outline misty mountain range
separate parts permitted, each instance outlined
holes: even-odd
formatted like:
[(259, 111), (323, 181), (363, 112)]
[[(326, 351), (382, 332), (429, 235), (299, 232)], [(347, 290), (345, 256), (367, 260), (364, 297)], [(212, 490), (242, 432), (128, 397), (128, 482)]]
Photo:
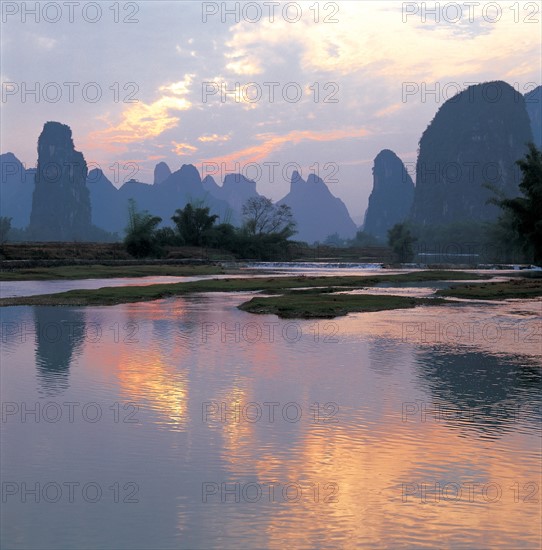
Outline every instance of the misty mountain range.
[[(519, 180), (514, 162), (525, 155), (527, 141), (542, 147), (541, 104), (542, 86), (523, 96), (505, 82), (497, 81), (472, 86), (445, 102), (438, 111), (420, 139), (415, 185), (400, 159), (393, 151), (385, 149), (374, 158), (373, 187), (365, 217), (364, 230), (384, 241), (388, 230), (398, 222), (409, 220), (421, 225), (434, 225), (463, 221), (494, 220), (498, 214), (497, 208), (486, 203), (491, 193), (484, 185), (488, 183), (508, 196), (517, 196)], [(0, 154), (0, 216), (12, 217), (12, 228), (28, 229), (31, 240), (102, 240), (115, 232), (121, 239), (128, 220), (128, 200), (134, 198), (138, 207), (163, 218), (163, 225), (171, 225), (170, 219), (175, 210), (190, 202), (206, 206), (224, 222), (240, 225), (242, 221), (242, 206), (248, 198), (259, 195), (255, 182), (239, 174), (228, 174), (220, 186), (210, 175), (202, 179), (195, 166), (187, 163), (174, 172), (163, 161), (155, 166), (153, 184), (130, 180), (117, 189), (101, 170), (95, 169), (88, 173), (83, 154), (75, 150), (70, 127), (57, 122), (47, 122), (38, 141), (38, 163), (36, 169), (25, 169), (13, 153)], [(277, 202), (291, 206), (298, 232), (294, 239), (311, 243), (322, 242), (331, 234), (352, 238), (358, 230), (343, 202), (332, 194), (323, 180), (312, 173), (305, 181), (294, 171), (288, 194)], [(55, 173), (50, 166), (66, 166), (62, 173)]]
[[(100, 169), (91, 170), (86, 177), (86, 185), (82, 191), (80, 176), (74, 180), (74, 174), (63, 174), (57, 178), (57, 173), (36, 177), (49, 162), (59, 166), (69, 166), (77, 157), (85, 167), (79, 171), (86, 173), (86, 164), (75, 150), (69, 127), (57, 122), (47, 122), (38, 141), (39, 158), (38, 169), (27, 170), (11, 152), (0, 156), (2, 166), (1, 215), (12, 217), (12, 227), (23, 228), (29, 226), (31, 238), (38, 240), (85, 240), (89, 232), (96, 238), (96, 229), (122, 236), (128, 221), (128, 200), (135, 199), (138, 209), (145, 209), (163, 219), (163, 225), (171, 225), (170, 219), (177, 208), (183, 208), (188, 202), (208, 206), (211, 212), (219, 216), (219, 221), (240, 225), (242, 221), (242, 206), (250, 197), (259, 196), (255, 182), (239, 174), (228, 174), (219, 186), (211, 175), (202, 179), (195, 166), (186, 164), (173, 173), (164, 161), (156, 165), (153, 184), (130, 180), (117, 189)], [(286, 203), (291, 207), (297, 223), (296, 239), (309, 242), (322, 241), (329, 235), (336, 232), (346, 238), (353, 237), (357, 229), (344, 203), (332, 194), (321, 178), (311, 174), (306, 182), (294, 171), (290, 191), (279, 203)], [(56, 225), (73, 211), (73, 217), (80, 220), (80, 224), (64, 221), (62, 229)], [(86, 190), (89, 203), (82, 195)], [(47, 189), (55, 191), (47, 195)]]

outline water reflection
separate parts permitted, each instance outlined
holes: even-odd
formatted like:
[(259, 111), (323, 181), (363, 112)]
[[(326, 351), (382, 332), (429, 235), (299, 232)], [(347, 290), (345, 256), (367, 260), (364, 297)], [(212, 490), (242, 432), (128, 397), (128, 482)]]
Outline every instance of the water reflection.
[(40, 394), (49, 397), (63, 393), (69, 386), (69, 376), (70, 366), (75, 357), (81, 353), (81, 346), (86, 334), (85, 316), (80, 309), (51, 307), (33, 307), (36, 348), (35, 346), (37, 376)]
[(539, 365), (531, 358), (519, 358), (512, 356), (494, 355), (438, 347), (430, 349), (420, 349), (416, 355), (416, 367), (423, 386), (430, 390), (433, 403), (424, 403), (419, 405), (420, 418), (424, 414), (435, 420), (446, 422), (450, 427), (468, 427), (488, 435), (498, 435), (507, 430), (519, 427), (520, 421), (527, 422), (539, 420), (540, 412), (540, 390), (542, 379)]
[[(63, 401), (100, 403), (105, 416), (99, 423), (90, 423), (77, 416), (75, 423), (18, 422), (16, 415), (3, 425), (2, 471), (6, 479), (99, 482), (104, 489), (104, 500), (91, 506), (85, 502), (27, 505), (12, 497), (3, 508), (2, 524), (7, 526), (1, 542), (7, 548), (279, 548), (398, 547), (417, 548), (452, 547), (456, 548), (535, 547), (540, 539), (540, 504), (523, 500), (527, 483), (540, 483), (540, 421), (535, 414), (513, 417), (510, 411), (521, 405), (539, 406), (540, 369), (534, 360), (476, 350), (474, 346), (437, 346), (402, 340), (401, 317), (396, 311), (339, 318), (338, 344), (315, 340), (314, 321), (299, 321), (302, 338), (294, 342), (282, 337), (283, 322), (278, 323), (275, 340), (247, 342), (221, 330), (252, 322), (278, 322), (275, 316), (256, 317), (235, 308), (247, 296), (215, 294), (97, 308), (7, 308), (5, 321), (72, 325), (73, 338), (53, 341), (53, 329), (36, 337), (36, 367), (28, 360), (29, 346), (18, 342), (2, 351), (3, 399), (36, 402), (35, 372), (40, 380), (39, 394), (61, 392)], [(472, 502), (465, 491), (459, 500), (435, 499), (434, 491), (419, 489), (452, 483), (465, 487), (471, 483), (497, 483), (503, 490), (499, 502), (488, 502), (478, 489)], [(260, 484), (264, 492), (259, 500), (222, 501), (221, 483)], [(109, 487), (115, 482), (136, 482), (140, 488), (138, 505), (106, 502)], [(274, 422), (268, 421), (265, 406), (262, 420), (235, 419), (235, 406), (278, 402)], [(477, 413), (467, 418), (421, 418), (420, 405), (436, 403), (454, 410), (473, 408)], [(115, 422), (109, 406), (126, 403), (138, 405), (137, 424)], [(338, 423), (317, 422), (311, 406), (332, 401), (339, 405)], [(204, 419), (202, 406), (208, 402), (225, 403), (230, 412), (226, 421), (216, 414)], [(300, 421), (288, 422), (280, 412), (288, 402), (296, 402), (304, 412)], [(289, 482), (303, 489), (299, 499), (285, 498), (282, 489)], [(219, 491), (203, 501), (202, 485), (215, 483)], [(404, 421), (404, 403), (418, 405), (418, 413)], [(219, 331), (203, 339), (202, 325), (213, 322)], [(406, 503), (403, 499), (403, 484), (413, 488)], [(92, 337), (97, 323), (103, 328), (100, 340)], [(518, 502), (511, 488), (517, 483), (522, 492)], [(439, 311), (444, 320), (457, 312)], [(271, 484), (276, 487), (273, 500), (268, 497)], [(335, 486), (338, 499), (329, 500)]]
[(410, 347), (398, 346), (397, 341), (391, 338), (371, 338), (369, 345), (369, 364), (370, 368), (381, 375), (390, 376), (396, 373), (405, 364), (412, 362), (412, 350)]

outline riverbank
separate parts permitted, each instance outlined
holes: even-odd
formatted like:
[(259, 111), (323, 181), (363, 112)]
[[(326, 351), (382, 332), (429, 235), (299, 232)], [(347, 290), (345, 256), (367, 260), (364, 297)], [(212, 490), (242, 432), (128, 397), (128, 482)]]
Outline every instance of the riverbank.
[(49, 267), (22, 268), (20, 269), (0, 272), (0, 281), (52, 280), (73, 280), (107, 278), (118, 278), (156, 276), (191, 276), (239, 273), (235, 268), (227, 269), (216, 263), (188, 263), (180, 261), (170, 263), (150, 264), (137, 263), (124, 265), (106, 265), (102, 264), (76, 265), (64, 265)]
[(524, 299), (536, 298), (542, 296), (542, 276), (529, 278), (514, 278), (508, 281), (487, 282), (472, 284), (454, 285), (449, 288), (438, 290), (436, 294), (441, 297), (448, 297), (485, 300)]
[[(252, 292), (265, 294), (256, 296), (238, 306), (241, 310), (256, 314), (275, 314), (282, 318), (332, 318), (354, 312), (361, 312), (411, 308), (423, 305), (440, 305), (451, 302), (446, 298), (464, 298), (484, 300), (515, 299), (529, 299), (542, 297), (542, 278), (531, 278), (515, 277), (507, 281), (487, 282), (487, 276), (464, 271), (417, 271), (407, 273), (364, 276), (308, 276), (208, 279), (197, 281), (139, 286), (104, 287), (90, 290), (72, 290), (60, 293), (18, 297), (0, 299), (0, 307), (28, 305), (39, 306), (103, 306), (150, 301), (196, 293), (217, 292)], [(394, 285), (439, 282), (445, 281), (467, 282), (436, 291), (434, 296), (422, 298), (389, 294), (338, 294), (338, 292), (367, 289), (383, 283)]]
[(356, 312), (370, 312), (399, 309), (408, 309), (423, 305), (442, 305), (446, 300), (439, 298), (418, 298), (389, 295), (375, 295), (365, 294), (361, 295), (337, 294), (326, 292), (317, 292), (295, 291), (280, 296), (268, 297), (256, 297), (238, 306), (241, 310), (256, 314), (274, 314), (283, 319), (326, 319), (330, 319)]
[[(4, 271), (28, 268), (99, 264), (109, 265), (152, 264), (167, 264), (177, 262), (195, 263), (232, 262), (243, 260), (227, 250), (206, 247), (188, 246), (164, 246), (159, 258), (136, 259), (129, 254), (122, 242), (109, 243), (91, 242), (21, 242), (0, 244), (0, 270)], [(389, 247), (360, 247), (340, 248), (324, 245), (312, 246), (292, 241), (283, 258), (274, 258), (281, 261), (301, 261), (357, 263), (393, 263), (393, 255)]]
[[(262, 292), (266, 294), (282, 295), (296, 289), (312, 289), (312, 295), (308, 293), (298, 293), (296, 300), (303, 297), (315, 304), (314, 295), (325, 295), (335, 291), (360, 289), (374, 286), (380, 283), (411, 283), (437, 281), (456, 281), (481, 279), (483, 276), (461, 271), (419, 271), (409, 273), (362, 276), (306, 276), (242, 278), (210, 279), (180, 283), (139, 286), (106, 287), (89, 290), (72, 290), (60, 293), (21, 297), (5, 298), (0, 299), (0, 306), (27, 305), (64, 305), (68, 306), (111, 305), (156, 300), (167, 297), (199, 292)], [(361, 299), (356, 301), (361, 306)], [(313, 307), (313, 313), (318, 311)]]
[(422, 305), (440, 305), (454, 303), (445, 297), (482, 300), (531, 299), (542, 297), (542, 279), (518, 279), (502, 282), (469, 284), (438, 290), (433, 297), (425, 298), (392, 295), (368, 294), (337, 294), (333, 292), (338, 287), (297, 291), (287, 290), (278, 296), (255, 297), (239, 306), (241, 310), (256, 314), (275, 314), (281, 318), (331, 318), (354, 312), (363, 312), (413, 308)]

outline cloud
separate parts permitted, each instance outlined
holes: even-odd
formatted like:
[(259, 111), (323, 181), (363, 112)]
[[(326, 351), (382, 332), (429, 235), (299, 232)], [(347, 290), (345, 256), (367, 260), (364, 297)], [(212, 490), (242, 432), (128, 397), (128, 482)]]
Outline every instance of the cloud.
[(37, 46), (41, 49), (50, 50), (54, 48), (56, 46), (58, 42), (56, 39), (45, 36), (39, 35), (34, 35), (33, 38)]
[(289, 144), (296, 145), (304, 141), (328, 142), (346, 139), (364, 137), (370, 134), (366, 129), (343, 129), (318, 132), (306, 130), (298, 130), (292, 131), (284, 135), (279, 135), (270, 133), (258, 134), (255, 137), (262, 143), (247, 148), (224, 155), (210, 159), (205, 159), (205, 162), (209, 162), (224, 163), (228, 164), (238, 162), (248, 163), (261, 161), (269, 157), (271, 153), (281, 149), (284, 145)]
[(205, 135), (198, 137), (198, 141), (205, 143), (210, 142), (222, 142), (229, 141), (230, 139), (230, 135), (224, 135), (212, 134), (210, 135)]
[(189, 156), (199, 149), (198, 148), (187, 143), (183, 143), (172, 141), (173, 149), (171, 151), (180, 156)]
[(233, 52), (224, 54), (225, 58), (229, 60), (225, 66), (226, 70), (237, 75), (257, 75), (263, 73), (262, 63), (260, 61), (257, 56), (244, 49), (237, 49)]
[(160, 86), (159, 90), (163, 92), (167, 92), (175, 96), (186, 96), (191, 92), (190, 87), (194, 80), (195, 76), (194, 74), (185, 74), (183, 80), (171, 83), (171, 84)]
[[(503, 9), (501, 19), (493, 24), (487, 21), (481, 6), (475, 9), (471, 23), (467, 7), (462, 9), (462, 18), (456, 23), (447, 22), (441, 14), (438, 24), (430, 14), (423, 23), (420, 13), (411, 16), (404, 22), (401, 6), (395, 3), (369, 2), (336, 2), (340, 9), (334, 16), (339, 23), (324, 23), (322, 10), (319, 24), (313, 21), (313, 14), (308, 11), (298, 22), (292, 25), (279, 16), (275, 21), (261, 21), (257, 26), (245, 21), (233, 27), (233, 36), (225, 44), (226, 69), (238, 74), (259, 74), (283, 63), (280, 56), (268, 54), (286, 46), (292, 53), (292, 59), (298, 58), (302, 73), (329, 73), (337, 77), (345, 77), (358, 73), (364, 77), (369, 70), (372, 77), (382, 76), (396, 80), (440, 79), (449, 76), (472, 75), (492, 67), (496, 76), (508, 72), (515, 74), (514, 67), (523, 66), (525, 59), (538, 59), (540, 38), (538, 25), (517, 24), (514, 20), (514, 13)], [(468, 40), (457, 37), (467, 35)]]
[(175, 49), (178, 54), (182, 56), (186, 56), (195, 57), (197, 56), (197, 52), (194, 50), (186, 50), (181, 47), (182, 46), (176, 45)]
[(189, 110), (192, 106), (191, 102), (187, 98), (194, 75), (185, 75), (184, 80), (162, 86), (158, 89), (163, 95), (151, 103), (138, 102), (130, 104), (123, 110), (117, 123), (110, 123), (108, 127), (91, 133), (90, 140), (104, 145), (106, 149), (126, 150), (126, 144), (137, 143), (160, 136), (164, 132), (176, 127), (180, 120), (177, 112)]
[(393, 104), (381, 109), (375, 113), (375, 117), (379, 118), (388, 116), (394, 113), (400, 109), (405, 106), (405, 104), (401, 102)]

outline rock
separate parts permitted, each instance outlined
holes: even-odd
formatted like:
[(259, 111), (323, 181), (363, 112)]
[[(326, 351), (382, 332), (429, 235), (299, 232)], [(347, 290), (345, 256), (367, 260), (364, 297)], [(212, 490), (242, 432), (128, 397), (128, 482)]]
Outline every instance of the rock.
[(123, 205), (119, 191), (107, 177), (103, 173), (101, 169), (94, 169), (89, 172), (87, 179), (87, 184), (90, 194), (92, 218), (92, 223), (101, 228), (112, 233), (116, 232), (119, 236), (123, 236), (123, 231), (128, 222), (127, 207)]
[(256, 182), (248, 179), (241, 174), (228, 174), (224, 179), (222, 186), (219, 186), (211, 176), (206, 176), (202, 183), (205, 190), (216, 199), (227, 202), (231, 208), (227, 218), (231, 223), (242, 224), (242, 207), (249, 198), (262, 196), (257, 191), (256, 186)]
[(154, 184), (157, 184), (161, 183), (171, 175), (171, 171), (168, 165), (164, 162), (160, 162), (155, 166), (154, 173)]
[(25, 167), (13, 153), (8, 153), (0, 155), (0, 216), (12, 218), (11, 224), (13, 228), (17, 228), (22, 229), (27, 227), (29, 223), (32, 204), (32, 197), (34, 189), (34, 180), (36, 169), (25, 169)]
[(486, 203), (495, 194), (483, 186), (488, 183), (509, 197), (517, 196), (520, 176), (516, 161), (525, 155), (527, 142), (532, 141), (532, 132), (523, 96), (505, 82), (495, 81), (472, 86), (445, 102), (423, 134), (420, 143), (416, 171), (416, 185), (411, 216), (413, 222), (423, 225), (443, 225), (456, 222), (471, 221), (494, 221), (500, 213), (499, 207)]
[(526, 108), (529, 116), (535, 145), (540, 149), (542, 146), (542, 86), (538, 86), (537, 88), (524, 95)]
[(297, 223), (297, 233), (293, 238), (310, 243), (318, 241), (322, 242), (330, 235), (337, 233), (341, 238), (352, 238), (356, 232), (356, 225), (352, 220), (344, 203), (332, 194), (322, 179), (313, 174), (310, 175), (305, 183), (297, 171), (292, 174), (290, 192), (276, 204), (286, 204), (291, 207), (294, 219)]
[(227, 203), (212, 196), (205, 190), (198, 171), (193, 165), (183, 165), (179, 170), (171, 174), (164, 180), (153, 185), (135, 180), (126, 181), (118, 190), (100, 171), (94, 170), (89, 174), (88, 183), (91, 194), (93, 213), (93, 223), (111, 232), (117, 232), (120, 237), (124, 236), (124, 231), (128, 223), (128, 205), (130, 199), (135, 199), (137, 210), (147, 210), (153, 215), (160, 216), (162, 220), (161, 226), (172, 226), (171, 218), (174, 214), (176, 209), (183, 208), (189, 201), (195, 205), (209, 206), (212, 214), (218, 214), (221, 220), (225, 219), (230, 208)]
[(46, 122), (38, 141), (38, 160), (29, 229), (33, 239), (43, 241), (62, 241), (85, 240), (91, 231), (91, 206), (88, 188), (86, 187), (87, 167), (83, 154), (75, 150), (70, 127), (57, 122)]
[(365, 218), (363, 230), (381, 239), (386, 239), (388, 230), (396, 224), (404, 221), (409, 215), (414, 194), (414, 184), (403, 163), (393, 151), (384, 149), (374, 158), (373, 175), (373, 188), (369, 200)]

